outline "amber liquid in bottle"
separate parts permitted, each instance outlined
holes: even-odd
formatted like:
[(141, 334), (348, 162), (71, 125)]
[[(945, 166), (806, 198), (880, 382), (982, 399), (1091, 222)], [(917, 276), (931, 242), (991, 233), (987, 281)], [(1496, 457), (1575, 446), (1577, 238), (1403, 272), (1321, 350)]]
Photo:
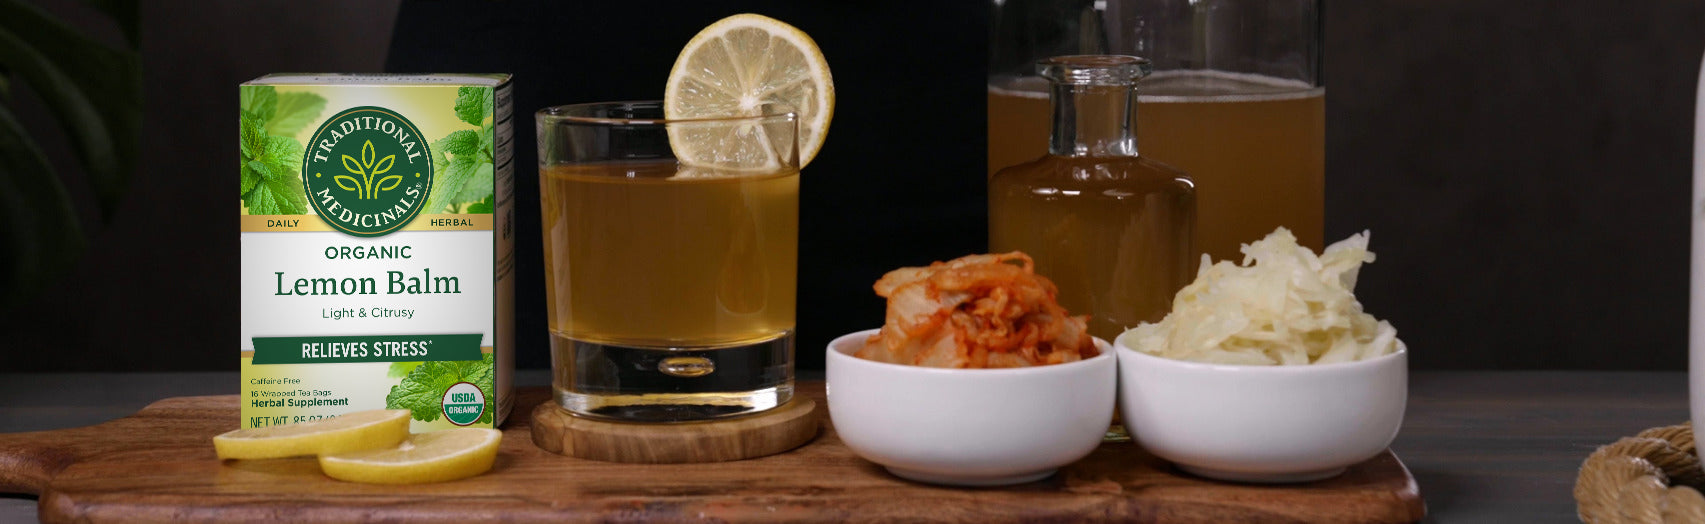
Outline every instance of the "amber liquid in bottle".
[(1130, 57), (1087, 56), (1053, 58), (1042, 63), (1042, 74), (1052, 82), (1053, 127), (1049, 155), (998, 171), (989, 182), (990, 247), (992, 252), (1023, 251), (1035, 258), (1036, 271), (1058, 285), (1060, 304), (1075, 314), (1090, 314), (1089, 333), (1109, 341), (1140, 322), (1161, 320), (1171, 308), (1172, 296), (1192, 279), (1198, 256), (1194, 251), (1195, 193), (1191, 179), (1182, 171), (1137, 155), (1135, 135), (1135, 81), (1149, 71), (1146, 61)]

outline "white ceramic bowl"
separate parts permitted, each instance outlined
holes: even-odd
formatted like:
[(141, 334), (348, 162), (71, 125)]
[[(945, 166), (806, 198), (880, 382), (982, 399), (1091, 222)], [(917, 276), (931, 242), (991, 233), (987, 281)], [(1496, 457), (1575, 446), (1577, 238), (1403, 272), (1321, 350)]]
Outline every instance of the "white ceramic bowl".
[(1110, 423), (1116, 392), (1116, 359), (1109, 344), (1096, 340), (1102, 354), (1079, 362), (1014, 369), (943, 369), (869, 361), (853, 356), (875, 329), (841, 336), (830, 343), (825, 359), (830, 418), (841, 440), (858, 455), (883, 466), (899, 477), (929, 483), (975, 486), (1004, 485), (1038, 480), (1089, 454), (1099, 444)]
[(1407, 403), (1407, 353), (1399, 352), (1364, 361), (1306, 366), (1246, 366), (1197, 363), (1157, 357), (1131, 349), (1122, 335), (1115, 342), (1119, 363), (1119, 397), (1122, 422), (1135, 440), (1150, 452), (1202, 477), (1248, 482), (1301, 482), (1328, 478), (1383, 451), (1397, 435)]

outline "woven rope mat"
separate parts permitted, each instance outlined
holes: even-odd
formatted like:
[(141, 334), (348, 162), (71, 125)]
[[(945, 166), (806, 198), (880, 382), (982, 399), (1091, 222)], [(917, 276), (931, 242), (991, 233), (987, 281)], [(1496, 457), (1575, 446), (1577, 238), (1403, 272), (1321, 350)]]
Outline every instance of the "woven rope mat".
[(1685, 424), (1647, 429), (1634, 437), (1623, 438), (1612, 444), (1600, 447), (1583, 462), (1574, 490), (1579, 518), (1584, 522), (1594, 524), (1705, 523), (1705, 497), (1698, 491), (1705, 488), (1705, 475), (1697, 455), (1691, 425)]

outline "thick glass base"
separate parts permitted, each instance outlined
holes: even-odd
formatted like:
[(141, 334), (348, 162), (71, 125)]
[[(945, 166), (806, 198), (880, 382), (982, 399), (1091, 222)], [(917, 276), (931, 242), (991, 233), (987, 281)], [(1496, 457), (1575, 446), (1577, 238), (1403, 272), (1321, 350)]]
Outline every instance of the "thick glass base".
[(793, 363), (794, 334), (791, 330), (772, 338), (754, 343), (711, 348), (623, 346), (577, 340), (553, 334), (553, 387), (558, 404), (572, 414), (600, 419), (633, 422), (678, 422), (701, 421), (758, 413), (784, 404), (794, 396)]

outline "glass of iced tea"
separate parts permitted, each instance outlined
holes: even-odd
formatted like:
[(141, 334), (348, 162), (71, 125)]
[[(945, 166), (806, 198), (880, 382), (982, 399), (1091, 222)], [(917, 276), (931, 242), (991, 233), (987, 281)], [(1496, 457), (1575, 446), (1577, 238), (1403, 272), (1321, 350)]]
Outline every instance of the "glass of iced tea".
[(781, 106), (764, 107), (757, 116), (691, 120), (664, 120), (662, 102), (622, 102), (549, 107), (536, 113), (549, 325), (555, 398), (562, 408), (577, 415), (634, 422), (666, 422), (704, 420), (759, 412), (785, 404), (793, 395), (795, 307), (798, 230), (799, 174), (796, 115)]

